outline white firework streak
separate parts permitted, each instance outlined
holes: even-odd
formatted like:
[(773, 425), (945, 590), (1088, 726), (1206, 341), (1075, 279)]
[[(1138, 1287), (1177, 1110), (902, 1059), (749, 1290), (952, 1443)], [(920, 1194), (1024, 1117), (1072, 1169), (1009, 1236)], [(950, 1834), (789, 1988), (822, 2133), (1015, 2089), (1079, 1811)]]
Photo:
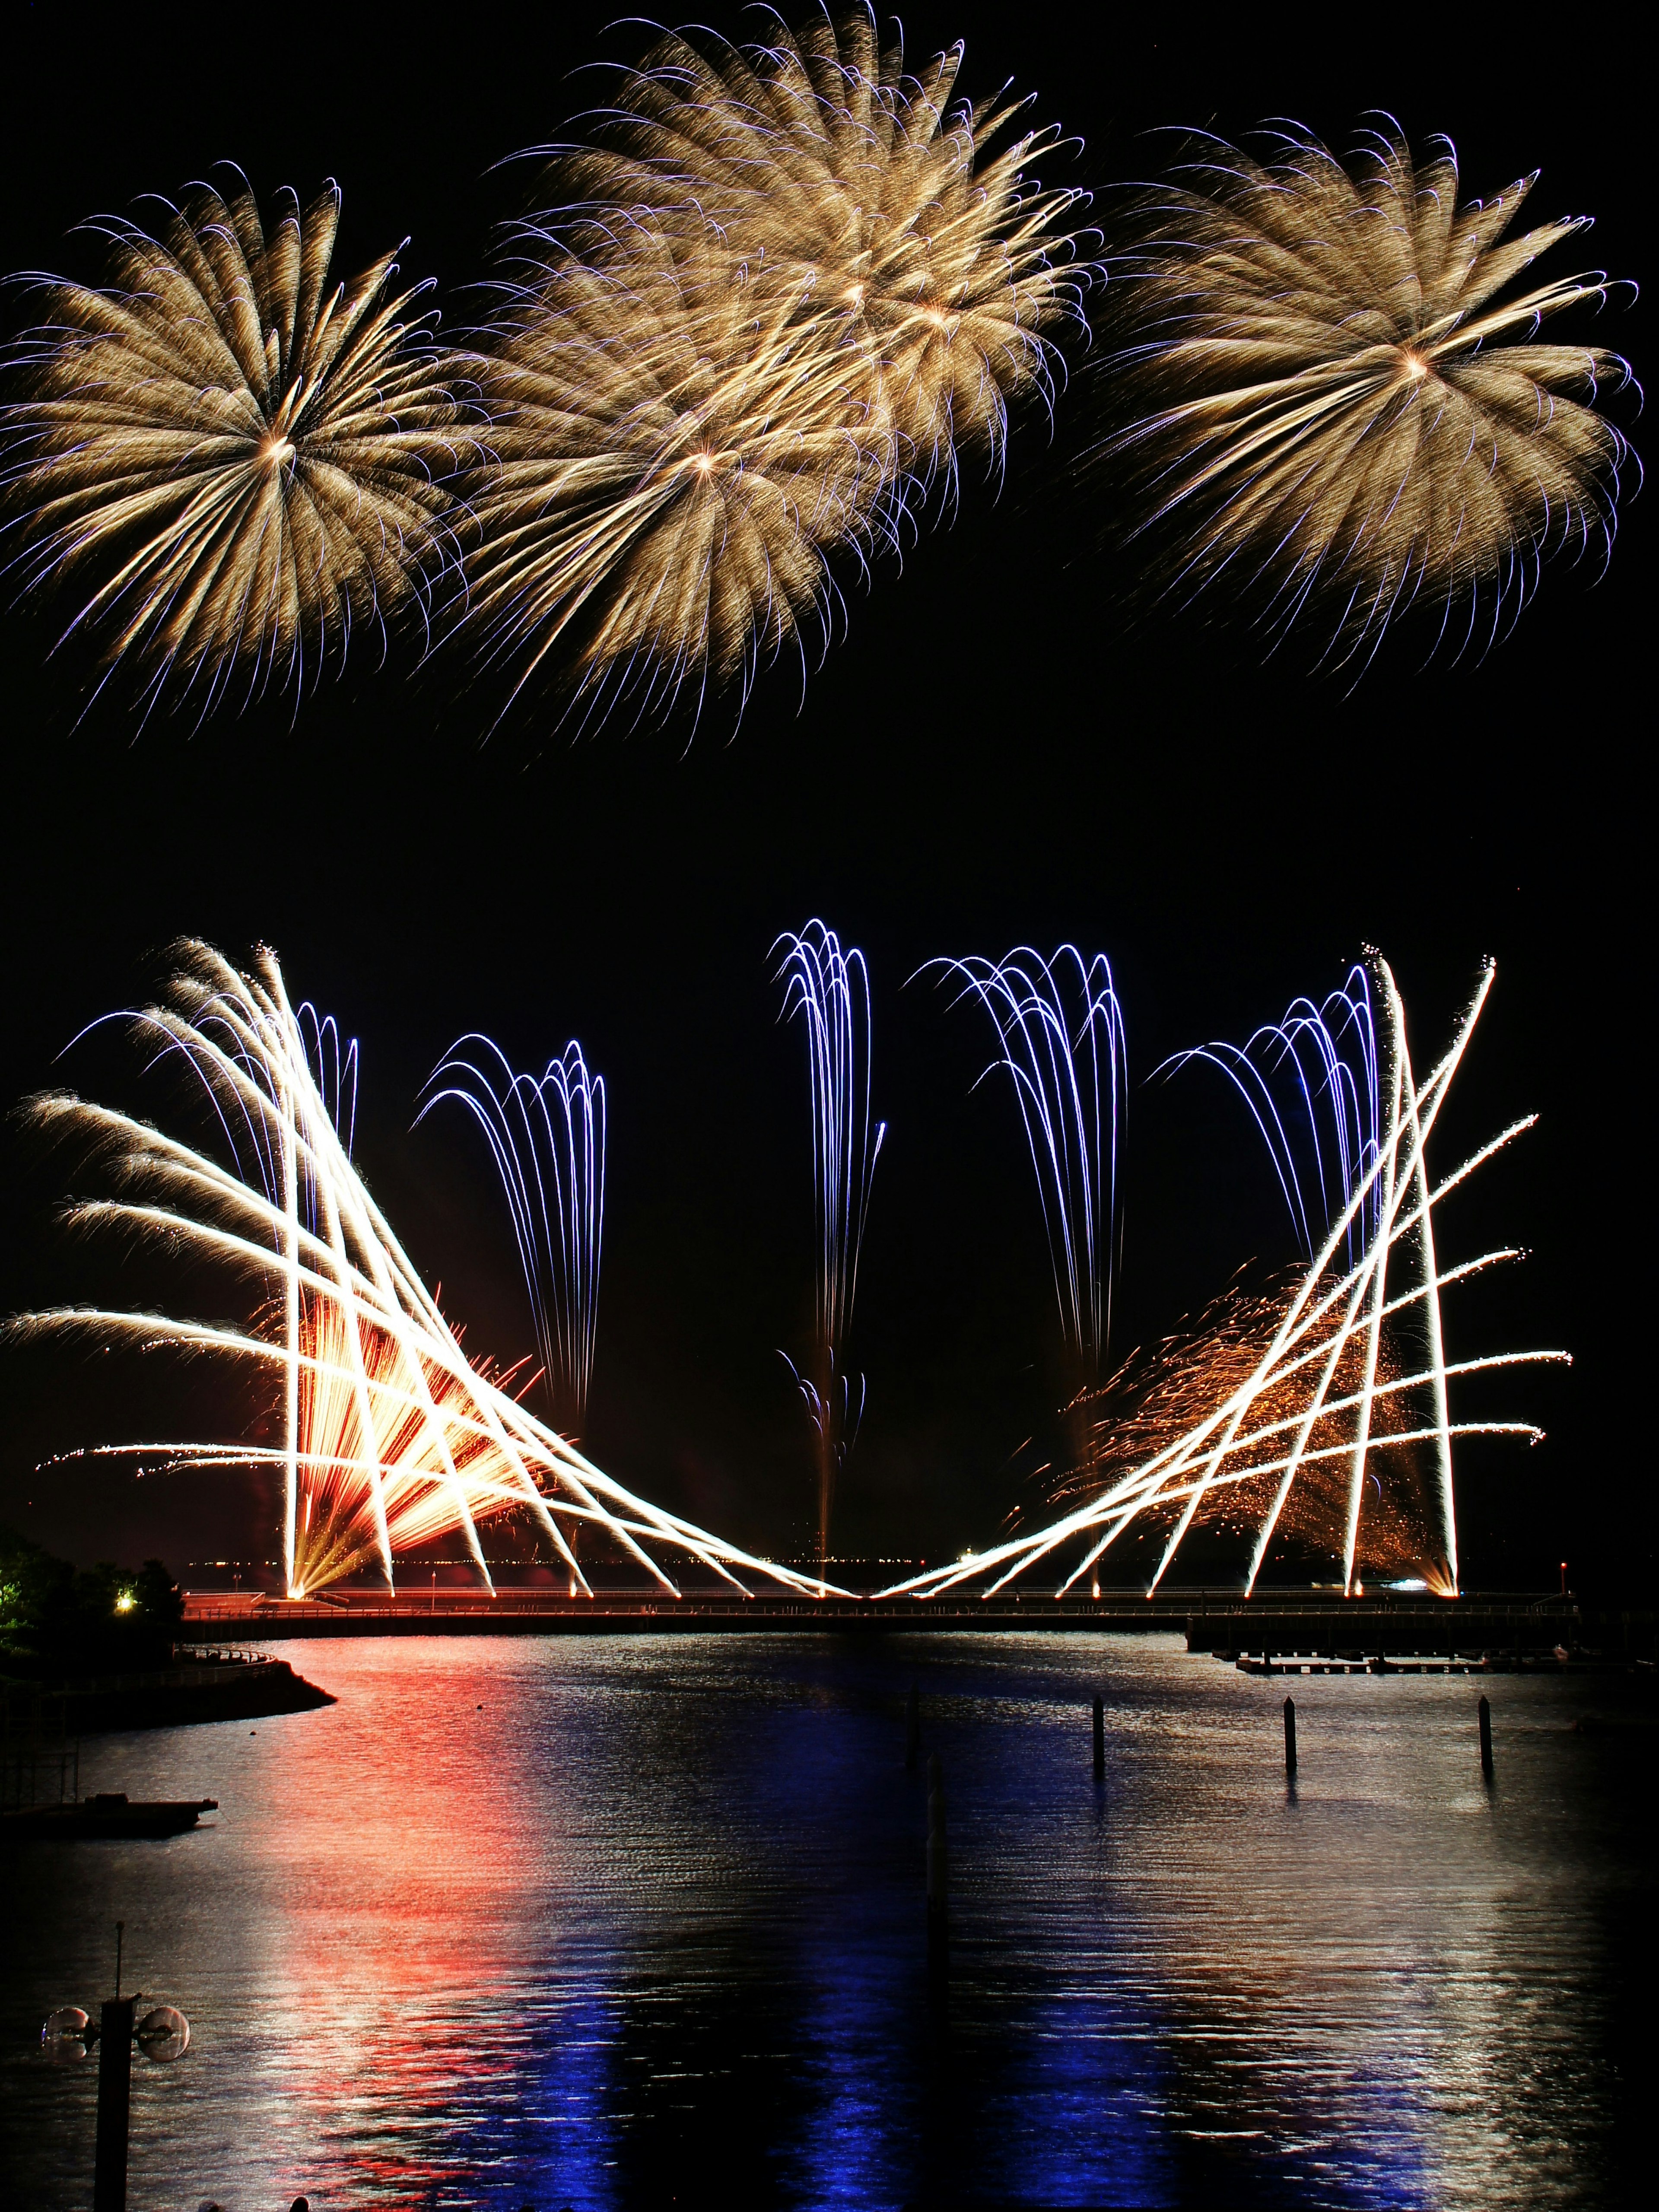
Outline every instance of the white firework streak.
[[(494, 1591), (478, 1534), (479, 1518), (516, 1506), (530, 1509), (574, 1582), (592, 1595), (560, 1524), (586, 1522), (605, 1531), (672, 1596), (681, 1594), (649, 1547), (693, 1559), (748, 1595), (739, 1569), (801, 1595), (826, 1595), (826, 1586), (742, 1550), (625, 1490), (472, 1364), (354, 1167), (307, 1050), (306, 1018), (320, 1046), (329, 1029), (306, 1006), (295, 1017), (275, 955), (262, 950), (245, 975), (208, 945), (189, 944), (167, 1003), (133, 1017), (136, 1027), (185, 1058), (202, 1079), (239, 1165), (237, 1174), (143, 1121), (67, 1094), (34, 1101), (35, 1121), (95, 1139), (126, 1183), (147, 1187), (166, 1202), (104, 1200), (73, 1206), (69, 1220), (88, 1228), (108, 1224), (237, 1266), (281, 1289), (281, 1336), (151, 1314), (72, 1307), (20, 1316), (7, 1326), (12, 1334), (80, 1330), (144, 1347), (169, 1346), (232, 1357), (282, 1377), (284, 1436), (277, 1446), (179, 1441), (96, 1447), (101, 1455), (133, 1455), (168, 1467), (281, 1468), (283, 1474), (283, 1562), (288, 1595), (305, 1594), (296, 1571), (301, 1470), (325, 1469), (365, 1487), (374, 1546), (388, 1583), (394, 1583), (394, 1545), (459, 1528), (483, 1582)], [(313, 1453), (303, 1443), (301, 1386), (349, 1394), (360, 1449)], [(343, 1357), (310, 1349), (301, 1323), (306, 1312), (320, 1317)], [(251, 1142), (260, 1188), (240, 1176), (241, 1152)], [(336, 1036), (335, 1109), (342, 1101)]]
[[(1496, 975), (1489, 963), (1449, 1048), (1419, 1087), (1411, 1069), (1403, 1007), (1391, 971), (1378, 959), (1392, 1070), (1388, 1127), (1368, 1173), (1356, 1180), (1346, 1210), (1334, 1220), (1259, 1363), (1246, 1381), (1193, 1430), (1072, 1512), (1044, 1528), (891, 1586), (879, 1595), (927, 1598), (981, 1581), (987, 1597), (1063, 1547), (1079, 1543), (1082, 1555), (1054, 1593), (1060, 1597), (1094, 1567), (1115, 1540), (1146, 1514), (1180, 1508), (1146, 1595), (1158, 1589), (1205, 1498), (1216, 1491), (1276, 1473), (1279, 1481), (1256, 1534), (1244, 1591), (1251, 1592), (1297, 1474), (1316, 1464), (1346, 1460), (1349, 1468), (1344, 1540), (1344, 1590), (1352, 1593), (1364, 1481), (1372, 1460), (1407, 1443), (1433, 1446), (1446, 1595), (1459, 1588), (1451, 1443), (1454, 1436), (1517, 1434), (1536, 1443), (1543, 1432), (1528, 1422), (1450, 1421), (1448, 1377), (1522, 1364), (1568, 1362), (1565, 1351), (1516, 1352), (1446, 1364), (1439, 1303), (1442, 1288), (1520, 1255), (1494, 1250), (1441, 1273), (1436, 1268), (1432, 1208), (1536, 1119), (1518, 1120), (1431, 1188), (1424, 1150)], [(1420, 1307), (1428, 1358), (1420, 1370), (1379, 1382), (1376, 1354), (1383, 1321)], [(1433, 1419), (1423, 1427), (1375, 1434), (1372, 1418), (1378, 1402), (1414, 1389), (1430, 1393)], [(1263, 1419), (1262, 1401), (1292, 1381), (1307, 1390), (1302, 1411), (1287, 1418)], [(1340, 1398), (1330, 1394), (1344, 1351), (1363, 1349), (1363, 1382)], [(1310, 1443), (1321, 1419), (1351, 1415), (1352, 1437), (1335, 1445)], [(1352, 1231), (1370, 1216), (1376, 1223), (1355, 1263), (1344, 1268), (1339, 1258)], [(1406, 1287), (1390, 1285), (1391, 1267)]]

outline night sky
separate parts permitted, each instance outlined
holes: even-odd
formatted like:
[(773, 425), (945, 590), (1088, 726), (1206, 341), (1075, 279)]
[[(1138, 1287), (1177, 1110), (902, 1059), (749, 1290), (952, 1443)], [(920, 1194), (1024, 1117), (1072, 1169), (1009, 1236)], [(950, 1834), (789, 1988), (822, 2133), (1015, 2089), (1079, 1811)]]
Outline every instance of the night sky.
[[(1126, 1009), (1133, 1079), (1115, 1357), (1163, 1333), (1249, 1261), (1294, 1256), (1267, 1158), (1218, 1078), (1144, 1084), (1166, 1053), (1276, 1018), (1293, 994), (1332, 990), (1367, 943), (1393, 963), (1426, 1068), (1492, 954), (1499, 980), (1441, 1128), (1442, 1167), (1522, 1111), (1541, 1124), (1444, 1212), (1445, 1256), (1515, 1242), (1530, 1260), (1447, 1301), (1449, 1352), (1564, 1344), (1575, 1367), (1522, 1373), (1457, 1403), (1541, 1421), (1547, 1443), (1471, 1442), (1458, 1459), (1464, 1587), (1553, 1588), (1564, 1558), (1580, 1590), (1613, 1594), (1652, 1570), (1648, 1441), (1632, 1420), (1644, 1381), (1648, 823), (1635, 787), (1651, 498), (1630, 500), (1607, 580), (1557, 567), (1514, 637), (1479, 665), (1428, 666), (1402, 641), (1354, 692), (1211, 611), (1149, 613), (1074, 468), (1099, 418), (1083, 375), (1046, 422), (1025, 412), (1000, 495), (969, 461), (957, 521), (859, 585), (821, 670), (764, 673), (737, 729), (729, 698), (659, 728), (571, 738), (546, 702), (501, 724), (460, 650), (377, 669), (368, 650), (316, 696), (138, 729), (117, 687), (78, 722), (90, 666), (72, 647), (43, 665), (69, 603), (0, 617), (6, 730), (4, 1101), (61, 1082), (176, 1120), (178, 1102), (111, 1036), (53, 1063), (81, 1024), (149, 991), (172, 937), (276, 947), (290, 982), (362, 1042), (358, 1160), (473, 1352), (528, 1351), (530, 1318), (481, 1139), (459, 1112), (409, 1131), (421, 1082), (453, 1036), (477, 1027), (536, 1068), (576, 1036), (611, 1089), (611, 1155), (599, 1346), (586, 1449), (620, 1480), (747, 1544), (803, 1550), (814, 1510), (807, 1429), (778, 1348), (799, 1352), (811, 1312), (812, 1224), (805, 1049), (779, 1022), (770, 944), (816, 914), (866, 952), (875, 987), (875, 1112), (886, 1120), (851, 1349), (871, 1401), (837, 1510), (837, 1552), (936, 1557), (998, 1534), (1060, 1389), (1057, 1321), (1031, 1168), (1006, 1086), (973, 1090), (990, 1028), (913, 972), (931, 957), (1071, 941), (1109, 954)], [(435, 277), (451, 323), (529, 174), (490, 165), (553, 136), (588, 95), (568, 72), (642, 40), (582, 12), (465, 11), (439, 39), (285, 19), (278, 33), (131, 17), (112, 36), (46, 9), (14, 16), (0, 266), (94, 276), (96, 247), (71, 225), (237, 159), (260, 194), (341, 180), (343, 275), (410, 232), (404, 275)], [(1186, 10), (1074, 33), (1058, 10), (907, 15), (912, 57), (965, 33), (969, 93), (1014, 78), (1087, 143), (1042, 174), (1100, 186), (1155, 167), (1151, 126), (1191, 122), (1235, 137), (1266, 115), (1295, 115), (1340, 149), (1367, 106), (1456, 139), (1467, 195), (1543, 167), (1525, 220), (1589, 210), (1599, 227), (1545, 264), (1642, 275), (1637, 71), (1618, 36), (1495, 48), (1490, 18), (1404, 37), (1398, 17), (1355, 15), (1346, 44), (1282, 12), (1200, 27)], [(204, 1368), (15, 1346), (1, 1352), (0, 1515), (76, 1557), (266, 1553), (258, 1497), (200, 1477), (137, 1486), (119, 1470), (30, 1472), (44, 1454), (96, 1438), (245, 1423), (247, 1403)], [(7, 1129), (3, 1307), (173, 1297), (226, 1312), (232, 1291), (55, 1236), (49, 1211), (77, 1176)], [(1642, 311), (1620, 308), (1559, 331), (1644, 358)]]

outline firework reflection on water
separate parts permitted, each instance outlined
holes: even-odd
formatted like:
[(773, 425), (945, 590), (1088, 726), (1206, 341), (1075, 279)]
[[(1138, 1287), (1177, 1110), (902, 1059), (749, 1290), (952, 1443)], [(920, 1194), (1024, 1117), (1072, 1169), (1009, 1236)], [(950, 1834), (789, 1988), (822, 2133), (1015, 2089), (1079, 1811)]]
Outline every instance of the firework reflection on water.
[[(220, 1797), (213, 1830), (165, 1846), (70, 1853), (29, 1846), (30, 1913), (5, 1918), (0, 2157), (32, 2207), (71, 2212), (89, 2197), (93, 2081), (33, 2055), (50, 2006), (103, 1985), (112, 1920), (124, 1917), (135, 1972), (191, 2017), (191, 2077), (136, 2082), (133, 2193), (138, 2202), (407, 2204), (413, 2197), (609, 2211), (693, 2192), (778, 2205), (1240, 2201), (1447, 2205), (1636, 2201), (1637, 2099), (1620, 2025), (1638, 1997), (1628, 1904), (1645, 1875), (1636, 1761), (1571, 1724), (1584, 1710), (1625, 1711), (1623, 1682), (1498, 1678), (1496, 1785), (1481, 1784), (1471, 1681), (1409, 1676), (1299, 1680), (1300, 1766), (1294, 1801), (1284, 1787), (1279, 1710), (1284, 1691), (1155, 1638), (465, 1639), (306, 1644), (300, 1664), (341, 1703), (245, 1729), (162, 1730), (104, 1741), (88, 1787)], [(921, 1860), (926, 1782), (903, 1771), (903, 1696), (913, 1677), (951, 1791), (952, 1973), (944, 2021), (928, 2000)], [(1095, 1693), (1105, 1700), (1108, 1775), (1092, 1785), (1087, 1716)]]

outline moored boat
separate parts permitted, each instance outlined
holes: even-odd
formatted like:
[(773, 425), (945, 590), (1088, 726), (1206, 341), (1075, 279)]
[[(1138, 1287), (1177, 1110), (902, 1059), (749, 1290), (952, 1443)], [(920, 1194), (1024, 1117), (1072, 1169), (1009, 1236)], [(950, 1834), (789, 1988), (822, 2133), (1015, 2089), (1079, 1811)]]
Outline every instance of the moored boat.
[(125, 1793), (99, 1793), (79, 1802), (23, 1808), (0, 1814), (0, 1836), (57, 1838), (164, 1838), (194, 1829), (202, 1813), (217, 1808), (217, 1801), (131, 1801)]

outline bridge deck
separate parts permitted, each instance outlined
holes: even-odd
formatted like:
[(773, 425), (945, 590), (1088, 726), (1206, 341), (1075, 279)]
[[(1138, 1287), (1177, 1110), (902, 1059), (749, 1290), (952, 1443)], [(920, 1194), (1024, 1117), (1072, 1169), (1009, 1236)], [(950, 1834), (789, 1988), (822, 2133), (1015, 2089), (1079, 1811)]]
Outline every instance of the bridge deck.
[(650, 1591), (601, 1590), (591, 1600), (544, 1591), (506, 1589), (495, 1595), (453, 1590), (400, 1595), (357, 1592), (325, 1600), (287, 1601), (189, 1592), (180, 1640), (204, 1643), (341, 1636), (593, 1634), (686, 1632), (1158, 1632), (1182, 1634), (1189, 1649), (1230, 1656), (1320, 1654), (1358, 1659), (1381, 1654), (1477, 1655), (1490, 1650), (1547, 1650), (1573, 1643), (1577, 1609), (1570, 1602), (1524, 1597), (1407, 1603), (1370, 1598), (1310, 1604), (1305, 1593), (1258, 1595), (1245, 1605), (1233, 1594), (1178, 1591), (1151, 1599), (1125, 1591), (1056, 1599), (1049, 1593), (886, 1601), (689, 1595), (678, 1600)]

